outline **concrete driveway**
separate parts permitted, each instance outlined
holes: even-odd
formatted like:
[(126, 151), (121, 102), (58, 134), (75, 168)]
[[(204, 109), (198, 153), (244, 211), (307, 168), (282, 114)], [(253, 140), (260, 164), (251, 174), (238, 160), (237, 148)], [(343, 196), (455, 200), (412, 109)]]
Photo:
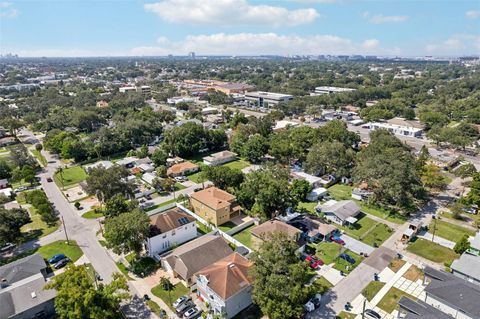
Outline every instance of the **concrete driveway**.
[(369, 255), (375, 250), (375, 248), (351, 237), (345, 234), (342, 234), (341, 238), (345, 241), (345, 247), (354, 252), (358, 254), (365, 253)]

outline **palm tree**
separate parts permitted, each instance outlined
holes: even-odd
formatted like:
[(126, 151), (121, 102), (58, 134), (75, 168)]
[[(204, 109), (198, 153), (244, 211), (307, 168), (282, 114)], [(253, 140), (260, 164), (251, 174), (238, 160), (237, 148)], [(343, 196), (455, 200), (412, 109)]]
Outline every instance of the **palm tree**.
[(58, 167), (56, 171), (56, 175), (57, 173), (60, 177), (60, 180), (62, 185), (62, 189), (64, 189), (64, 180), (63, 175), (64, 169), (62, 167)]
[(163, 290), (168, 291), (169, 301), (170, 305), (172, 304), (171, 297), (171, 291), (173, 287), (173, 285), (170, 280), (166, 277), (161, 277), (160, 280), (160, 284)]

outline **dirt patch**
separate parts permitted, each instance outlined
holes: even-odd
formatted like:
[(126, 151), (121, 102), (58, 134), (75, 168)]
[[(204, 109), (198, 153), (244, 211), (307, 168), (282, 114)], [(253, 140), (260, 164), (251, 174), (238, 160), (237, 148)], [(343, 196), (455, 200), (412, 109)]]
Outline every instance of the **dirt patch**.
[(388, 267), (394, 272), (396, 273), (406, 262), (405, 261), (401, 259), (395, 258), (390, 263)]
[(414, 282), (420, 279), (423, 280), (424, 276), (423, 272), (416, 266), (414, 265), (412, 265), (406, 272), (403, 276), (405, 278)]
[(63, 192), (68, 200), (70, 202), (74, 202), (87, 196), (88, 196), (83, 190), (80, 186), (75, 186), (64, 190)]

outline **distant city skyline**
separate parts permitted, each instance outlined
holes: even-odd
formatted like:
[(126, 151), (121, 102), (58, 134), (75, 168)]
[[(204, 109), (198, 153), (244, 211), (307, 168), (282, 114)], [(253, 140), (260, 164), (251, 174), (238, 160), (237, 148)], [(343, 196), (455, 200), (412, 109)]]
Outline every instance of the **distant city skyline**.
[(421, 56), (425, 55), (442, 56), (480, 55), (480, 2), (473, 0), (456, 1), (452, 0), (395, 1), (383, 0), (287, 0), (280, 1), (238, 0), (165, 0), (150, 2), (135, 0), (105, 1), (79, 1), (15, 0), (11, 1), (0, 1), (0, 54), (6, 54), (10, 52), (23, 57), (48, 56), (74, 57), (79, 56), (144, 56), (187, 55), (193, 51), (197, 56), (206, 55), (338, 55)]

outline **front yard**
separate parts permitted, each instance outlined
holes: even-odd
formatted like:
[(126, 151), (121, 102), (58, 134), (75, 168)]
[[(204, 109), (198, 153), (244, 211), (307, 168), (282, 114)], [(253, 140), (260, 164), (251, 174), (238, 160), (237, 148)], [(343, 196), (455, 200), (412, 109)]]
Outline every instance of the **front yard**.
[(80, 166), (71, 166), (73, 167), (64, 168), (62, 173), (61, 174), (57, 172), (54, 176), (54, 179), (57, 185), (61, 187), (64, 187), (76, 184), (83, 181), (87, 178), (87, 174), (84, 169)]
[(50, 226), (41, 219), (41, 216), (33, 206), (28, 209), (30, 216), (31, 222), (21, 227), (22, 236), (23, 234), (26, 240), (30, 240), (36, 238), (42, 237), (52, 233), (58, 229), (60, 223), (56, 221), (55, 225)]
[(410, 295), (403, 291), (402, 291), (395, 287), (392, 287), (382, 299), (378, 304), (377, 306), (388, 313), (390, 313), (397, 308), (398, 303), (401, 297), (404, 296), (414, 300), (418, 299)]
[[(322, 242), (317, 245), (317, 251), (316, 255), (323, 260), (325, 264), (329, 264), (334, 263), (333, 268), (345, 273), (349, 273), (355, 268), (363, 261), (363, 257), (347, 249), (345, 249), (340, 245), (335, 243), (327, 242)], [(342, 252), (343, 249), (343, 253), (350, 255), (351, 257), (355, 259), (355, 263), (353, 265), (342, 259), (338, 257)]]
[(408, 245), (407, 250), (408, 251), (422, 257), (437, 263), (449, 263), (460, 256), (452, 250), (438, 244), (423, 239), (417, 238), (416, 240)]
[(336, 225), (335, 226), (344, 231), (348, 235), (365, 243), (372, 246), (377, 245), (381, 245), (392, 234), (392, 230), (386, 225), (378, 222), (372, 219), (365, 215), (362, 215), (355, 224), (349, 227), (344, 226)]
[(372, 281), (363, 289), (362, 294), (368, 301), (371, 301), (377, 294), (385, 284), (384, 282), (376, 281)]
[(152, 294), (161, 299), (169, 306), (171, 310), (175, 312), (175, 310), (172, 305), (173, 302), (180, 297), (184, 295), (188, 295), (190, 293), (190, 289), (186, 287), (181, 283), (177, 283), (179, 284), (174, 285), (172, 290), (166, 292), (160, 284), (156, 286), (151, 289)]
[(429, 228), (429, 233), (433, 233), (434, 227), (436, 228), (435, 235), (454, 242), (458, 242), (465, 234), (469, 236), (475, 236), (475, 231), (466, 228), (461, 226), (450, 223), (446, 221), (440, 220), (435, 220), (430, 223)]
[(48, 259), (57, 254), (62, 253), (68, 257), (73, 262), (77, 261), (83, 254), (83, 252), (79, 246), (77, 245), (76, 241), (70, 240), (68, 245), (65, 240), (60, 240), (49, 244), (39, 247), (37, 251), (43, 258)]

